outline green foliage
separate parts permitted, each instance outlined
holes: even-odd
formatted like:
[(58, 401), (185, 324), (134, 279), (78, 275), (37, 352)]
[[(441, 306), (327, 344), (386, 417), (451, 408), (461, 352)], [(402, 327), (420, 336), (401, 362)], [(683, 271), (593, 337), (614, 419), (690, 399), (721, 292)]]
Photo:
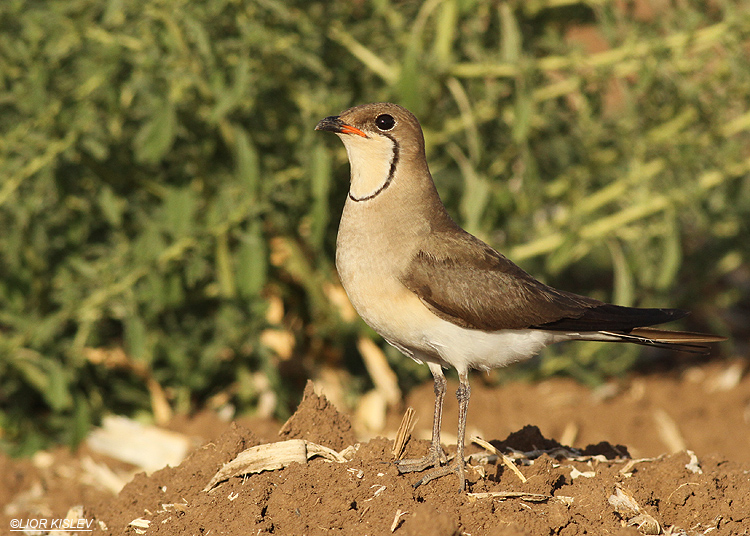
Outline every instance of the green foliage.
[[(252, 408), (268, 385), (284, 401), (297, 386), (291, 380), (310, 374), (326, 360), (362, 375), (351, 347), (363, 325), (345, 320), (328, 289), (337, 281), (332, 261), (336, 222), (346, 189), (347, 168), (342, 147), (312, 130), (318, 119), (358, 103), (390, 99), (411, 108), (422, 120), (435, 179), (451, 212), (467, 227), (552, 284), (625, 304), (683, 306), (697, 311), (693, 324), (725, 332), (716, 312), (747, 298), (716, 283), (748, 263), (750, 207), (750, 69), (747, 64), (750, 14), (744, 2), (684, 3), (647, 17), (629, 12), (620, 2), (429, 0), (423, 3), (253, 0), (131, 0), (43, 2), (6, 0), (0, 4), (0, 360), (0, 428), (6, 449), (27, 453), (51, 440), (76, 443), (104, 411), (149, 412), (161, 391), (176, 411), (189, 411), (222, 392), (242, 408)], [(548, 352), (541, 369), (591, 379), (627, 369), (636, 355), (633, 349), (581, 345)], [(289, 355), (260, 336), (270, 329), (290, 334), (295, 343)], [(600, 50), (590, 53), (574, 35), (586, 35)], [(267, 303), (282, 303), (283, 315), (270, 314)]]

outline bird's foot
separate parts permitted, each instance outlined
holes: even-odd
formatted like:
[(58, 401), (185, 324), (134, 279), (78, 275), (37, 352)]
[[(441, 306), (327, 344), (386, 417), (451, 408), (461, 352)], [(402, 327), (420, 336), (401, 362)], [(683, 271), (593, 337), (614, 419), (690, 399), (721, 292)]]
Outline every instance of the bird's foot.
[(399, 460), (395, 462), (398, 470), (401, 474), (413, 472), (420, 472), (429, 468), (439, 467), (446, 463), (447, 459), (442, 447), (437, 446), (437, 448), (431, 447), (429, 453), (422, 458)]
[(396, 462), (397, 468), (401, 474), (413, 472), (420, 472), (431, 468), (425, 475), (412, 485), (416, 488), (438, 478), (454, 473), (458, 474), (459, 482), (459, 491), (465, 490), (465, 473), (463, 460), (456, 458), (454, 462), (449, 465), (444, 465), (447, 459), (441, 447), (436, 448), (438, 449), (431, 448), (429, 454), (422, 458), (402, 460)]
[(465, 473), (463, 460), (457, 459), (451, 464), (447, 466), (439, 467), (429, 472), (413, 484), (413, 487), (416, 488), (433, 480), (455, 473), (457, 474), (459, 481), (459, 492), (463, 492), (465, 489)]

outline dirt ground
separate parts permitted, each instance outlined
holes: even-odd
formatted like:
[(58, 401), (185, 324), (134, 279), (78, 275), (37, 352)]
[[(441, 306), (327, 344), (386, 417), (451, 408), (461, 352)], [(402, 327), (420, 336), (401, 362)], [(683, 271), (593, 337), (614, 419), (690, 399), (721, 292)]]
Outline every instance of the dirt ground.
[[(26, 527), (26, 534), (313, 535), (463, 535), (693, 534), (729, 535), (750, 534), (750, 379), (745, 361), (723, 361), (675, 372), (636, 376), (612, 383), (593, 391), (565, 379), (552, 379), (537, 384), (515, 383), (492, 389), (475, 376), (469, 412), (469, 436), (481, 436), (511, 458), (525, 481), (505, 463), (476, 444), (469, 445), (468, 493), (457, 493), (457, 479), (452, 475), (413, 489), (414, 475), (399, 475), (392, 462), (393, 439), (403, 411), (389, 414), (386, 436), (357, 441), (350, 420), (311, 389), (288, 423), (248, 419), (229, 424), (210, 412), (173, 421), (170, 433), (189, 439), (191, 451), (182, 464), (132, 476), (132, 466), (101, 455), (85, 444), (76, 454), (63, 449), (42, 453), (29, 460), (0, 459), (0, 533)], [(418, 457), (427, 450), (433, 399), (431, 384), (410, 392), (406, 403), (414, 407), (419, 420), (404, 455)], [(276, 466), (284, 468), (215, 479), (213, 475), (245, 449), (262, 445), (260, 456), (239, 463), (240, 469)], [(456, 400), (448, 396), (443, 427), (448, 454), (455, 452)], [(58, 530), (67, 516), (66, 524), (94, 530)]]

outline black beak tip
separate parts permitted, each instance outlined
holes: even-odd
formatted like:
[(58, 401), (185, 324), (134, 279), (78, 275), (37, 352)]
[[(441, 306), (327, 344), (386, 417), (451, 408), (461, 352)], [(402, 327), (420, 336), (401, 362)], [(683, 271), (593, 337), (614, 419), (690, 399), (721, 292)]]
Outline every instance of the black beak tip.
[(343, 124), (339, 116), (330, 116), (323, 119), (316, 125), (315, 130), (317, 131), (321, 131), (340, 132)]

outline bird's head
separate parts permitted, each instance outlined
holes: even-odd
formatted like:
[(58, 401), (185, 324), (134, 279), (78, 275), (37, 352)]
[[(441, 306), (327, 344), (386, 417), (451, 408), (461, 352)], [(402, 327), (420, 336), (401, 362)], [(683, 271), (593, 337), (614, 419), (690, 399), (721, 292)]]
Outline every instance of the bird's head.
[(326, 117), (317, 124), (316, 130), (335, 132), (342, 140), (347, 150), (351, 168), (351, 178), (350, 197), (355, 200), (361, 200), (373, 198), (387, 187), (392, 180), (398, 166), (406, 167), (415, 162), (426, 165), (424, 150), (424, 140), (420, 124), (414, 115), (406, 109), (398, 105), (390, 103), (372, 103), (349, 108), (337, 116)]

